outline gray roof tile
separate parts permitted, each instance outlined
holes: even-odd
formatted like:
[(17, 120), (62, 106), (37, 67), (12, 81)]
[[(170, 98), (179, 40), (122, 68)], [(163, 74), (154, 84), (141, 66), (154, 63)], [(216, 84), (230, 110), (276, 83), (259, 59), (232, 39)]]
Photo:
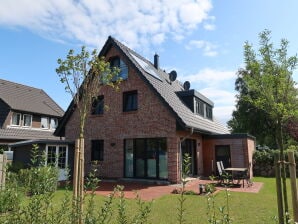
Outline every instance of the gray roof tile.
[(35, 139), (44, 139), (59, 140), (60, 138), (53, 135), (53, 132), (49, 131), (41, 130), (33, 130), (17, 128), (9, 128), (5, 129), (0, 129), (0, 139), (22, 140)]
[(64, 112), (61, 107), (57, 104), (41, 89), (39, 89), (12, 82), (6, 80), (0, 79), (0, 97), (11, 109), (16, 110), (29, 112), (59, 117), (63, 116)]

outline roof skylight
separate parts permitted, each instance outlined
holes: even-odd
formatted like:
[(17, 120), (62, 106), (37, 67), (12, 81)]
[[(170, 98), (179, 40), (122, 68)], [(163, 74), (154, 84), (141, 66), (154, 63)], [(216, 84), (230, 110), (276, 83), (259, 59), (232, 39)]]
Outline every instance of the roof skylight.
[(162, 81), (160, 77), (153, 66), (149, 64), (145, 61), (135, 55), (130, 53), (130, 54), (134, 59), (144, 70), (146, 72), (156, 78)]

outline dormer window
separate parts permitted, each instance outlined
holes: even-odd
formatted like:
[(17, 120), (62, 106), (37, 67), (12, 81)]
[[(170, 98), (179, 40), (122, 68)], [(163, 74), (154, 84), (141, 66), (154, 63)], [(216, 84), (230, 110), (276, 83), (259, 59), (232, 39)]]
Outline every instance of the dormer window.
[(178, 95), (185, 104), (193, 113), (201, 116), (210, 120), (213, 120), (213, 111), (212, 113), (213, 107), (213, 102), (203, 95), (198, 92), (194, 90), (188, 90), (184, 91), (181, 91), (177, 92)]
[(50, 121), (50, 129), (56, 129), (58, 125), (58, 119), (56, 118), (51, 118)]
[(206, 117), (211, 120), (213, 119), (212, 107), (211, 106), (206, 104)]
[(41, 128), (44, 129), (48, 129), (48, 126), (49, 122), (48, 117), (41, 117)]
[(31, 127), (32, 123), (32, 115), (24, 114), (23, 117), (23, 126), (26, 127)]
[(126, 80), (128, 77), (128, 68), (126, 64), (117, 56), (118, 57), (115, 57), (111, 58), (109, 62), (110, 64), (111, 69), (113, 69), (115, 67), (120, 69), (120, 71), (118, 75), (117, 76), (114, 81), (116, 81), (117, 78), (121, 78), (122, 80)]
[(13, 113), (12, 116), (11, 124), (15, 126), (20, 126), (21, 124), (21, 114), (19, 113)]
[(195, 112), (200, 115), (203, 116), (204, 116), (204, 102), (198, 99), (194, 100), (196, 101), (195, 104)]

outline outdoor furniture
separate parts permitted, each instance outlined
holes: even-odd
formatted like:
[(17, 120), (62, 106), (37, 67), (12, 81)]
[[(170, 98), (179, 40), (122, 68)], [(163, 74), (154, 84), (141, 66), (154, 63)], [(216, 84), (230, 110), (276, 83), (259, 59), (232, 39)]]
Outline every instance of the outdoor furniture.
[(231, 175), (233, 176), (233, 179), (237, 179), (238, 181), (242, 180), (242, 185), (244, 188), (244, 181), (246, 180), (248, 185), (249, 181), (250, 183), (250, 179), (248, 173), (248, 169), (246, 168), (234, 168), (230, 167), (232, 168), (227, 168), (223, 170), (232, 174)]
[(221, 166), (221, 169), (224, 170), (225, 168), (224, 169), (223, 161), (219, 161)]
[(229, 183), (233, 182), (232, 174), (231, 176), (230, 174), (224, 171), (226, 170), (221, 167), (223, 167), (222, 162), (223, 161), (218, 161), (216, 162), (217, 166), (219, 178), (219, 182), (217, 183), (222, 184), (227, 181)]

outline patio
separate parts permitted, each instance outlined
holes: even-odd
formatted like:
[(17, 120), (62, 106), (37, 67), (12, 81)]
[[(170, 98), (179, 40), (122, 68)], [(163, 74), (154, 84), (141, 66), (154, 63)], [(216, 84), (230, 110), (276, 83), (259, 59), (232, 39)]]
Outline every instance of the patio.
[[(120, 181), (110, 181), (102, 180), (100, 183), (100, 187), (97, 189), (96, 194), (102, 195), (106, 196), (110, 194), (117, 185), (121, 185), (124, 186), (124, 190), (125, 198), (136, 198), (136, 191), (142, 200), (146, 200), (149, 201), (163, 196), (164, 195), (171, 194), (173, 190), (181, 188), (181, 184), (167, 185), (158, 185), (148, 182), (149, 183), (144, 182)], [(258, 193), (262, 187), (264, 183), (257, 182), (253, 182), (253, 186), (248, 186), (246, 182), (243, 188), (242, 185), (235, 185), (231, 187), (228, 187), (229, 191), (235, 192)], [(206, 180), (195, 178), (191, 178), (186, 185), (186, 190), (190, 190), (195, 192), (195, 193), (199, 194), (199, 184), (217, 183), (217, 181)], [(216, 190), (222, 190), (227, 189), (223, 186), (216, 185)]]

